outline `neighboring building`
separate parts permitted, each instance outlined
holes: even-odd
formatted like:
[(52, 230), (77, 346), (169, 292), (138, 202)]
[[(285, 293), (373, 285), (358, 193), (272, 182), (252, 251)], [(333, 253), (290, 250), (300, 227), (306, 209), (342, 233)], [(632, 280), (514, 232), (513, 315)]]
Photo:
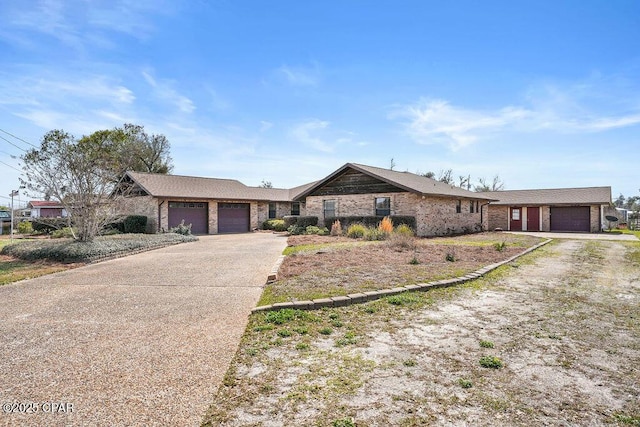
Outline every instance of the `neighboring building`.
[(27, 208), (30, 209), (30, 218), (58, 218), (67, 216), (67, 212), (63, 207), (61, 203), (54, 201), (31, 201), (27, 204)]
[(498, 200), (489, 206), (489, 230), (499, 229), (514, 231), (549, 231), (572, 232), (601, 232), (605, 209), (611, 205), (611, 187), (589, 187), (582, 188), (539, 189), (527, 190), (509, 190), (484, 193), (488, 196)]
[(236, 180), (128, 172), (123, 181), (133, 186), (123, 214), (139, 214), (148, 216), (149, 231), (166, 231), (182, 222), (191, 223), (194, 234), (208, 234), (244, 232), (259, 228), (265, 220), (290, 215), (318, 216), (321, 225), (325, 218), (349, 216), (411, 216), (416, 218), (417, 236), (434, 236), (472, 232), (490, 229), (542, 231), (600, 231), (604, 207), (609, 206), (611, 199), (611, 187), (487, 192), (473, 192), (419, 175), (352, 163), (348, 163), (323, 179), (292, 189), (249, 187)]

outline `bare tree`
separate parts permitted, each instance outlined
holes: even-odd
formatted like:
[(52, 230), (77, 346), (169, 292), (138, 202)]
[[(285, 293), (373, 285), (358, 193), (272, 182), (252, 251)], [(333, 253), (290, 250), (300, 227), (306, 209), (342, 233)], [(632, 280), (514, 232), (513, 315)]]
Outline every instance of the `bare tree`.
[(273, 188), (273, 186), (271, 181), (262, 180), (262, 181), (259, 187), (264, 188)]
[(439, 174), (438, 181), (452, 185), (454, 185), (454, 181), (452, 169), (447, 169), (449, 170), (441, 170)]
[(485, 178), (480, 178), (477, 185), (474, 186), (474, 191), (479, 192), (499, 191), (504, 190), (505, 187), (503, 181), (500, 179), (499, 175), (495, 175), (491, 183), (486, 182)]
[(469, 175), (465, 176), (461, 175), (459, 175), (459, 182), (458, 186), (461, 188), (469, 190), (471, 187), (471, 176)]

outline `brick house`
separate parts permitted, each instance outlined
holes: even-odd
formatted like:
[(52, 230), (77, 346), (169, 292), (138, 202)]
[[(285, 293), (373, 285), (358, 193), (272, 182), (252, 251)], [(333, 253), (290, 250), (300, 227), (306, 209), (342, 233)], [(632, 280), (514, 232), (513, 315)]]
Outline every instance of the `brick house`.
[(56, 201), (29, 201), (27, 205), (27, 209), (30, 209), (30, 218), (57, 218), (66, 217), (67, 213), (62, 204)]
[(529, 190), (509, 190), (485, 193), (490, 197), (498, 200), (489, 205), (489, 230), (498, 229), (516, 231), (550, 231), (573, 232), (601, 232), (605, 211), (611, 206), (611, 187), (589, 187), (582, 188), (539, 189)]
[[(353, 163), (347, 163), (323, 179), (292, 189), (263, 188), (247, 186), (236, 180), (129, 172), (123, 179), (133, 187), (123, 214), (139, 214), (148, 216), (148, 232), (166, 231), (182, 222), (191, 223), (194, 234), (210, 234), (244, 232), (260, 228), (264, 220), (291, 215), (317, 216), (321, 226), (325, 218), (347, 216), (410, 216), (416, 218), (417, 236), (438, 236), (501, 228), (505, 230), (520, 230), (571, 231), (577, 228), (584, 231), (600, 231), (601, 208), (611, 201), (609, 186), (586, 189), (529, 190), (477, 193), (409, 172), (401, 172)], [(586, 217), (589, 228), (583, 225)]]

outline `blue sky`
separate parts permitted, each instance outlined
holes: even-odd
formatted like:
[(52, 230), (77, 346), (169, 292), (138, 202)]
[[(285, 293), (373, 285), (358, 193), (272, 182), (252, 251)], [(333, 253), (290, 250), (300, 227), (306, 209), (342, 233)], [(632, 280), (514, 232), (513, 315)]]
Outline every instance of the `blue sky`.
[[(470, 174), (473, 182), (499, 174), (508, 189), (611, 185), (615, 196), (639, 195), (640, 104), (640, 1), (514, 1), (294, 1), (10, 0), (0, 4), (0, 128), (35, 145), (50, 129), (63, 129), (78, 136), (129, 122), (142, 125), (150, 132), (165, 134), (171, 142), (176, 174), (235, 178), (251, 186), (267, 180), (277, 187), (291, 187), (321, 178), (348, 161), (388, 168), (393, 157), (396, 170), (419, 172), (453, 169), (454, 176)], [(0, 131), (0, 199), (2, 205), (11, 190), (18, 187), (19, 161), (10, 156), (19, 156), (28, 145)]]

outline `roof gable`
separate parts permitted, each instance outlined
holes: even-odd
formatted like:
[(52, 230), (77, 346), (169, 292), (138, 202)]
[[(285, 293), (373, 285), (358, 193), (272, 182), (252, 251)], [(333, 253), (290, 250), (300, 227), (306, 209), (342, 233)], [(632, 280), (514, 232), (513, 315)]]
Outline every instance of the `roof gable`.
[[(426, 177), (407, 172), (401, 172), (353, 163), (347, 163), (324, 179), (317, 182), (306, 190), (298, 195), (296, 199), (301, 199), (307, 196), (315, 194), (321, 188), (333, 182), (347, 171), (352, 170), (368, 176), (379, 182), (387, 184), (387, 188), (394, 188), (394, 191), (404, 191), (425, 195), (455, 198), (493, 200), (484, 193), (478, 193), (470, 191)], [(344, 194), (355, 194), (353, 193), (341, 193)], [(390, 192), (388, 190), (379, 192)]]

